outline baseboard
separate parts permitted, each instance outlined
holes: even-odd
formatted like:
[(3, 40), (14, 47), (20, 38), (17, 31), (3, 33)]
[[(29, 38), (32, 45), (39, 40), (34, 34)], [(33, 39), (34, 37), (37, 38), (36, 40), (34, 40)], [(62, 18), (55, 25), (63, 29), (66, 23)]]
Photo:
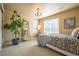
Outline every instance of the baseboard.
[(4, 47), (12, 43), (10, 42), (12, 41), (7, 40), (9, 41), (6, 41), (2, 43), (2, 47)]

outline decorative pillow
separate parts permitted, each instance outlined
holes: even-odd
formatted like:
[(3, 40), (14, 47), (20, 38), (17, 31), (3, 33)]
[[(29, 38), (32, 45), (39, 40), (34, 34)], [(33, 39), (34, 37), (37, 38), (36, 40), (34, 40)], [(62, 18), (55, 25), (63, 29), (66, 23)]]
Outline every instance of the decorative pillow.
[(73, 30), (71, 34), (72, 36), (76, 38), (79, 32), (79, 28), (77, 28)]
[(78, 34), (76, 38), (79, 39), (79, 35)]

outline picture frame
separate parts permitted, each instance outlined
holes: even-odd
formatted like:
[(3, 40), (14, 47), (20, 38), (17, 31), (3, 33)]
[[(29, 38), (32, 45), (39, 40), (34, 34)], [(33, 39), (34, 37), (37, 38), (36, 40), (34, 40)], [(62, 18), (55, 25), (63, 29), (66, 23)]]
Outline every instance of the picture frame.
[(76, 26), (76, 17), (72, 17), (68, 18), (65, 18), (64, 23), (64, 28), (67, 29), (74, 29)]

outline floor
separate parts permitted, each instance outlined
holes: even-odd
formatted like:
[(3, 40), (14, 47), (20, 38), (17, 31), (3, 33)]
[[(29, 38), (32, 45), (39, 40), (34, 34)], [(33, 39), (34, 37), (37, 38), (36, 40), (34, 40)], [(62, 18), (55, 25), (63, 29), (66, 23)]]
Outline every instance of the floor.
[(21, 42), (21, 43), (17, 45), (7, 46), (3, 48), (1, 53), (3, 57), (4, 56), (63, 56), (63, 55), (57, 52), (46, 47), (39, 47), (36, 40), (31, 40), (29, 41)]

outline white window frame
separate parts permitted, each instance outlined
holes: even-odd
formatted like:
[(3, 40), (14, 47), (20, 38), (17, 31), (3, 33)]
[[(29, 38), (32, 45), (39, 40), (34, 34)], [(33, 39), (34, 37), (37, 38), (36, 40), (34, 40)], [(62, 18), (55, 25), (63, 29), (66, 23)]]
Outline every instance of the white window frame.
[[(45, 20), (44, 23), (44, 33), (47, 34), (55, 33), (59, 33), (59, 18), (54, 18), (56, 19)], [(52, 26), (54, 30), (52, 32)], [(57, 25), (56, 26), (56, 24), (57, 24)], [(56, 29), (56, 27), (57, 27), (57, 28)], [(56, 32), (56, 30), (57, 30), (57, 31)]]

